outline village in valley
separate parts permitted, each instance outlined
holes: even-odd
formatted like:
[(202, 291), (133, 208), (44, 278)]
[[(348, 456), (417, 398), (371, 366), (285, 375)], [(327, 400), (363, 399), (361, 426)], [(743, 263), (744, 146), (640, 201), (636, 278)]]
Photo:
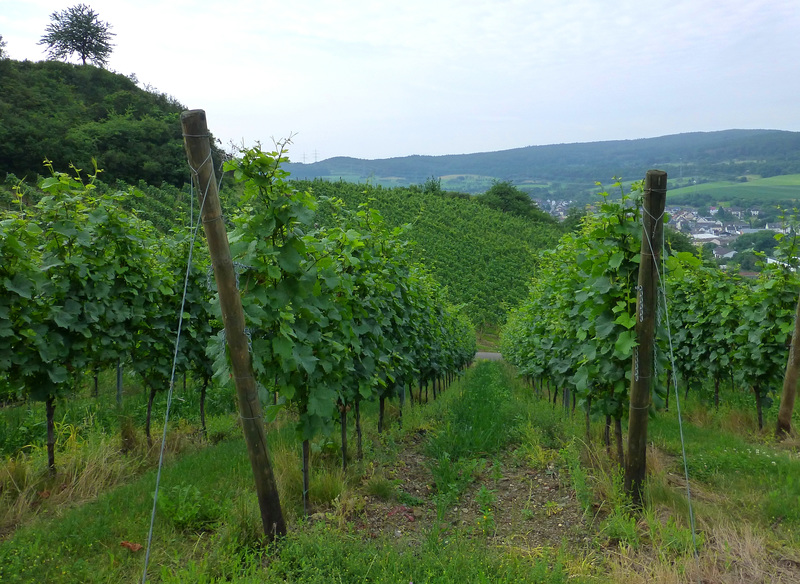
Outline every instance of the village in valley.
[(758, 207), (744, 208), (734, 206), (725, 208), (712, 206), (697, 208), (676, 206), (668, 208), (669, 218), (668, 225), (674, 229), (689, 236), (697, 246), (713, 245), (713, 258), (720, 260), (732, 259), (738, 252), (733, 246), (735, 241), (742, 235), (753, 234), (763, 231), (769, 231), (775, 233), (787, 233), (789, 228), (776, 217), (772, 217), (778, 212), (772, 210), (767, 214)]
[[(711, 206), (667, 205), (668, 227), (685, 235), (698, 248), (705, 259), (713, 260), (722, 268), (736, 269), (746, 276), (759, 271), (758, 262), (772, 263), (779, 261), (773, 257), (777, 241), (774, 235), (790, 233), (792, 227), (782, 219), (780, 210), (776, 205), (726, 206)], [(567, 220), (579, 205), (575, 200), (534, 200), (538, 206), (561, 221)], [(765, 257), (760, 259), (754, 252), (762, 252)]]

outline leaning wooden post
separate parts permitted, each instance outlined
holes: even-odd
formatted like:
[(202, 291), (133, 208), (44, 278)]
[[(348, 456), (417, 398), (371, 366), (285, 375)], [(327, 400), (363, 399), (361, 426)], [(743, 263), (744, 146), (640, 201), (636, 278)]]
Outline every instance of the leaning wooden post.
[(207, 240), (219, 296), (222, 316), (238, 400), (239, 412), (255, 483), (264, 531), (269, 540), (285, 535), (286, 527), (280, 504), (278, 491), (270, 461), (262, 412), (253, 371), (248, 341), (245, 331), (245, 321), (216, 184), (215, 174), (210, 152), (210, 140), (204, 110), (192, 110), (181, 113), (181, 122), (188, 161), (198, 188), (197, 196), (202, 210), (201, 216)]
[(658, 278), (658, 264), (662, 249), (663, 221), (668, 173), (657, 170), (649, 170), (646, 175), (644, 190), (643, 230), (637, 291), (636, 326), (637, 346), (634, 350), (631, 384), (628, 435), (628, 453), (625, 466), (625, 489), (631, 496), (634, 504), (641, 505), (646, 470), (647, 428), (654, 366), (654, 338), (657, 304)]

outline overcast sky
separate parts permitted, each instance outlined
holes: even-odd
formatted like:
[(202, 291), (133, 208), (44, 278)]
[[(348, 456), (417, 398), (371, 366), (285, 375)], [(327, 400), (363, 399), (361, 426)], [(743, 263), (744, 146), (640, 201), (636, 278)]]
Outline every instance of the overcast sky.
[[(650, 137), (683, 132), (739, 128), (800, 129), (800, 8), (796, 0), (592, 0), (282, 0), (96, 0), (87, 2), (116, 35), (108, 69), (135, 77), (191, 108), (206, 109), (210, 130), (223, 141), (250, 144), (296, 134), (289, 154), (294, 162), (311, 162), (335, 156), (379, 158), (417, 154), (453, 154), (500, 150), (531, 145)], [(67, 0), (0, 0), (0, 31), (11, 59), (43, 60), (46, 55), (38, 44), (52, 14), (75, 4)]]

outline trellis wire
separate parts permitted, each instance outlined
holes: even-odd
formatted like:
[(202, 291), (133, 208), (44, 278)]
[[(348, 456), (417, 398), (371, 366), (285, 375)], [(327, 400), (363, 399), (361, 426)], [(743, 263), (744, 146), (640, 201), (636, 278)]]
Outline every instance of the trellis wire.
[[(660, 297), (662, 298), (668, 341), (670, 362), (672, 366), (673, 373), (672, 378), (674, 387), (683, 462), (690, 522), (694, 555), (698, 557), (698, 551), (696, 535), (696, 529), (690, 485), (688, 466), (683, 428), (677, 377), (675, 373), (675, 362), (666, 290), (666, 285), (661, 274), (665, 272), (665, 259), (662, 251), (661, 257), (662, 263), (661, 270), (656, 263), (655, 267), (659, 285)], [(643, 230), (652, 256), (655, 255), (650, 233), (644, 227), (644, 216), (642, 215)], [(642, 207), (643, 211), (656, 221), (663, 221), (664, 212), (657, 218)], [(662, 228), (662, 250), (665, 249), (665, 234)]]
[[(189, 277), (192, 264), (193, 249), (201, 223), (202, 213), (208, 193), (208, 187), (203, 195), (197, 219), (194, 225), (188, 254), (183, 293), (181, 301), (169, 388), (168, 390), (166, 408), (159, 459), (157, 470), (150, 524), (147, 538), (144, 565), (142, 579), (142, 584), (146, 584), (148, 567), (150, 557), (157, 505), (157, 501), (165, 450), (170, 408), (172, 400), (179, 345), (183, 321), (183, 315), (188, 286)], [(194, 201), (194, 181), (198, 174), (198, 170), (190, 167), (191, 173), (190, 199)], [(211, 161), (211, 152), (200, 167)], [(218, 184), (221, 188), (222, 174)]]

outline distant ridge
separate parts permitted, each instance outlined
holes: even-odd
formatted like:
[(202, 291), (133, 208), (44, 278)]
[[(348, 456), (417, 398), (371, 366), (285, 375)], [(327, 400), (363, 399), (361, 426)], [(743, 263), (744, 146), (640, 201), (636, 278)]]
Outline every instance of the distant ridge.
[(713, 132), (695, 132), (639, 139), (532, 146), (493, 152), (434, 156), (417, 155), (376, 160), (336, 157), (310, 164), (292, 163), (286, 166), (294, 178), (305, 179), (320, 178), (392, 185), (421, 184), (430, 177), (441, 178), (446, 188), (468, 192), (482, 192), (492, 180), (509, 180), (526, 189), (558, 190), (568, 185), (592, 188), (596, 180), (607, 181), (615, 175), (631, 180), (641, 178), (648, 168), (663, 168), (675, 179), (691, 177), (713, 180), (733, 179), (742, 175), (773, 176), (800, 172), (800, 132), (773, 130), (745, 130), (733, 129)]

